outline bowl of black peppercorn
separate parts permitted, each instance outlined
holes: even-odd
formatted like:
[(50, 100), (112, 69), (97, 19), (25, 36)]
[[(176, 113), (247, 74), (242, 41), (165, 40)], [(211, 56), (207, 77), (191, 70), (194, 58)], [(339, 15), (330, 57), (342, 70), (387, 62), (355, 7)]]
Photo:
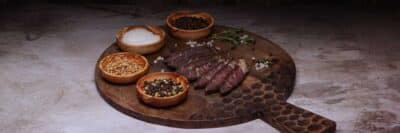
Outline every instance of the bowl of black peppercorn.
[(196, 40), (202, 38), (203, 38), (209, 35), (214, 24), (214, 19), (209, 13), (198, 11), (183, 10), (181, 11), (177, 11), (172, 13), (167, 17), (166, 22), (167, 25), (170, 33), (175, 37), (185, 40)]

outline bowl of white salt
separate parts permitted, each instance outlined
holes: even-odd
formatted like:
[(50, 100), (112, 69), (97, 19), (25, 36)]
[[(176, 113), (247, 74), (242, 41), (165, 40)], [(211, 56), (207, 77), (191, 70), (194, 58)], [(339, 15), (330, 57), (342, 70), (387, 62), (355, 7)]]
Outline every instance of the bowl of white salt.
[(156, 26), (146, 25), (141, 25), (139, 26), (130, 26), (122, 28), (121, 30), (117, 32), (116, 37), (118, 46), (124, 51), (137, 53), (140, 54), (147, 54), (155, 52), (159, 50), (164, 44), (164, 42), (166, 34), (164, 30)]

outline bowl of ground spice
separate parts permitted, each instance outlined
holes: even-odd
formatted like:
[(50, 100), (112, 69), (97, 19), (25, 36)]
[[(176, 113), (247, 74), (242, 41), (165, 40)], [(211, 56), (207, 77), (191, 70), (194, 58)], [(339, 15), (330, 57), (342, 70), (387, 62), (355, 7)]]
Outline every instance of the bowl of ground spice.
[(117, 52), (119, 53), (114, 53), (103, 58), (101, 60), (98, 65), (99, 68), (101, 72), (102, 77), (108, 81), (121, 84), (130, 83), (135, 81), (141, 77), (146, 73), (147, 73), (149, 66), (147, 59), (143, 56), (134, 53), (126, 52)]
[(169, 29), (169, 32), (174, 36), (181, 39), (188, 40), (194, 40), (199, 39), (205, 37), (209, 35), (214, 24), (214, 18), (209, 14), (205, 12), (184, 10), (182, 11), (177, 11), (172, 13), (167, 17), (166, 22), (167, 25)]
[(189, 82), (186, 77), (174, 72), (155, 72), (157, 73), (152, 73), (144, 76), (137, 81), (136, 88), (137, 96), (140, 100), (149, 105), (155, 107), (166, 107), (176, 105), (181, 102), (185, 100), (188, 94), (189, 86)]

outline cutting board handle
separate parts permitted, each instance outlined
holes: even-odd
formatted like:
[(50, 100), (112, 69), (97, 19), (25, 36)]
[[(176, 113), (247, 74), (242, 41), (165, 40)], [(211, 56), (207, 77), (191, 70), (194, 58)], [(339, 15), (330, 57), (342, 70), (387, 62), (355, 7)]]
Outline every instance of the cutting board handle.
[(286, 133), (298, 133), (302, 132), (313, 133), (331, 133), (335, 132), (336, 128), (336, 123), (331, 120), (314, 113), (301, 108), (289, 103), (285, 102), (277, 102), (279, 103), (274, 103), (266, 111), (261, 119), (280, 131)]

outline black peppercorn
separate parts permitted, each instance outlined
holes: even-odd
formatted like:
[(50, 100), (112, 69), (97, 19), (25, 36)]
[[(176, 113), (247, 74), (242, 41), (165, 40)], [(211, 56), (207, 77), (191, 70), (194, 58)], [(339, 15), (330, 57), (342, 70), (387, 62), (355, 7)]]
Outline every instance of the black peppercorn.
[(190, 30), (194, 30), (204, 28), (208, 26), (209, 24), (210, 23), (206, 20), (202, 18), (198, 17), (184, 16), (186, 17), (181, 17), (175, 20), (172, 24), (174, 26), (181, 29)]

